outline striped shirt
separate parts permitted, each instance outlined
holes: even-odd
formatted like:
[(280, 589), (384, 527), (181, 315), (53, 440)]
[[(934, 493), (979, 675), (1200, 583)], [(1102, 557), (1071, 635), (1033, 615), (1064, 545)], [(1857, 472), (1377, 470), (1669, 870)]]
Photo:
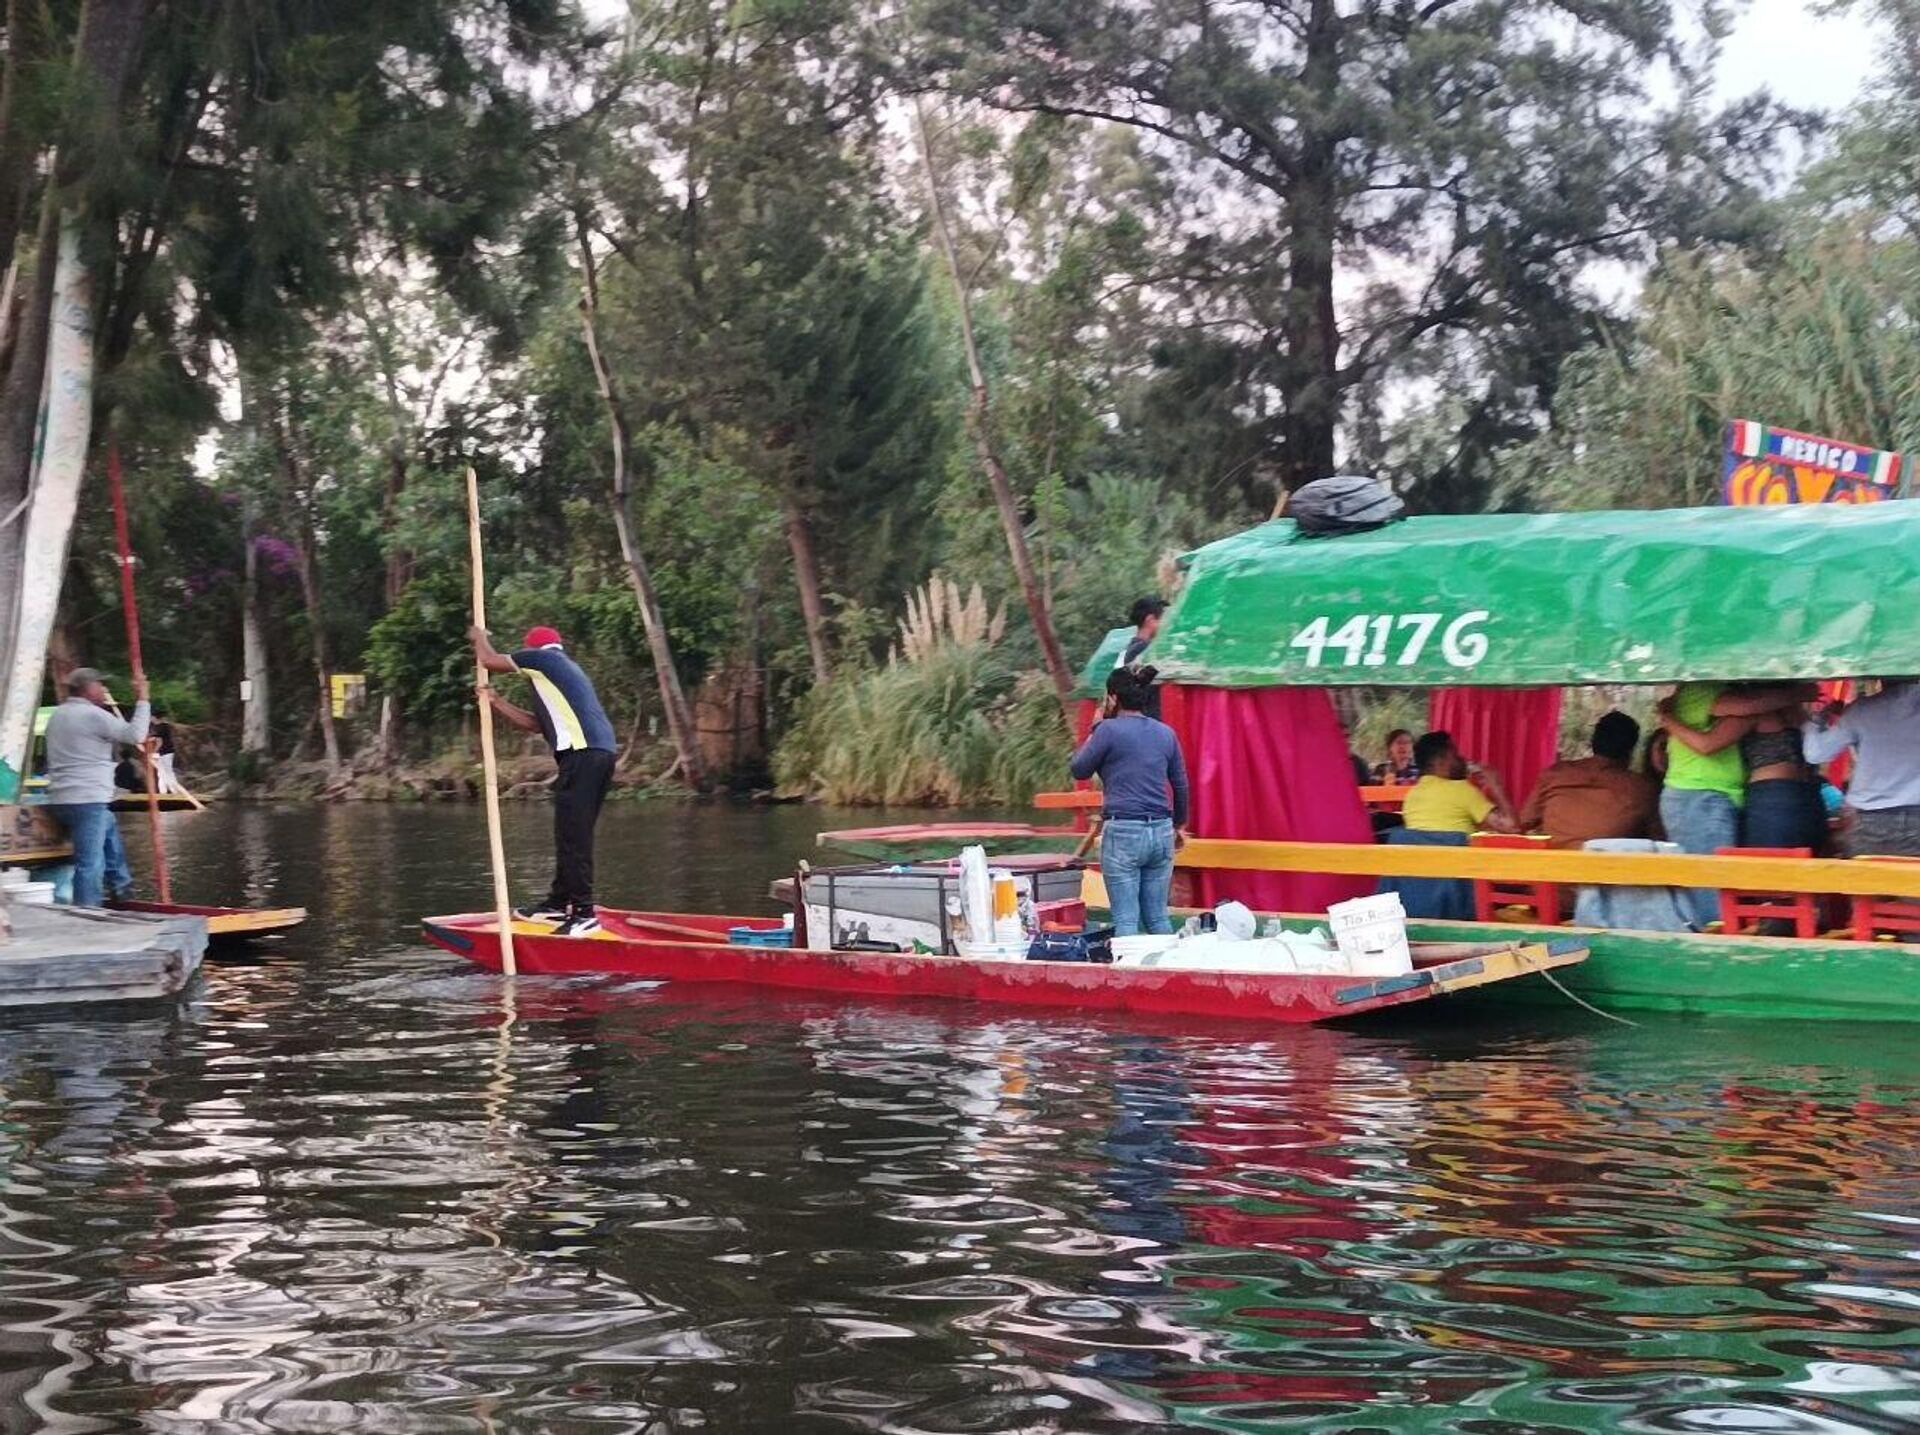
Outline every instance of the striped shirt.
[(614, 730), (586, 673), (558, 646), (520, 650), (510, 657), (516, 668), (530, 680), (537, 700), (533, 710), (554, 753), (586, 749), (618, 751)]

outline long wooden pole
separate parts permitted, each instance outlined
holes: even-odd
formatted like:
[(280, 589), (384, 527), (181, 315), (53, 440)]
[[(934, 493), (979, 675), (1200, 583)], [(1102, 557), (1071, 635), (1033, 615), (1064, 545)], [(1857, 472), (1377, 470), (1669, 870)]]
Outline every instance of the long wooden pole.
[[(478, 691), (480, 736), (483, 766), (484, 798), (488, 828), (495, 910), (499, 933), (503, 974), (510, 977), (518, 974), (513, 942), (513, 925), (499, 803), (493, 709), (484, 691)], [(484, 566), (477, 473), (470, 466), (466, 472), (470, 560), (472, 580), (472, 620), (476, 627), (486, 629)], [(490, 686), (490, 675), (484, 664), (476, 663), (477, 691)]]
[[(137, 695), (146, 685), (131, 541), (122, 467), (116, 438), (109, 438), (106, 459), (114, 516), (120, 577), (131, 674)], [(169, 863), (160, 815), (156, 765), (150, 739), (142, 745), (141, 762), (147, 801), (148, 821), (160, 902), (172, 902)]]

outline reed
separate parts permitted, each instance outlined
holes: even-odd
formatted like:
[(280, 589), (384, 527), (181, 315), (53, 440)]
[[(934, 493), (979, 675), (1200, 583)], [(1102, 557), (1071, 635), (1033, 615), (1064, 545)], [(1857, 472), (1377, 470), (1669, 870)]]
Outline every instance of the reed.
[(1071, 744), (1050, 688), (1039, 674), (1017, 674), (998, 653), (984, 644), (941, 643), (914, 661), (898, 660), (882, 668), (849, 674), (816, 691), (776, 756), (776, 773), (783, 790), (802, 791), (835, 805), (912, 805), (1025, 804), (1037, 789), (1062, 784)]

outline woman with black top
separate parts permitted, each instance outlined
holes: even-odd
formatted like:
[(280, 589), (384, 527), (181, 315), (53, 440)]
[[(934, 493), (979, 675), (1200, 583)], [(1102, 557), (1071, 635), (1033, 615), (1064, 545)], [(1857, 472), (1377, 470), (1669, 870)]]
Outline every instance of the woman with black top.
[(1737, 741), (1746, 770), (1745, 799), (1741, 814), (1741, 844), (1753, 848), (1805, 848), (1819, 854), (1829, 846), (1829, 826), (1816, 771), (1805, 761), (1801, 730), (1806, 708), (1793, 691), (1774, 686), (1747, 685), (1728, 687), (1712, 704), (1713, 727), (1703, 732), (1669, 721), (1665, 727), (1670, 736), (1701, 752), (1717, 751)]

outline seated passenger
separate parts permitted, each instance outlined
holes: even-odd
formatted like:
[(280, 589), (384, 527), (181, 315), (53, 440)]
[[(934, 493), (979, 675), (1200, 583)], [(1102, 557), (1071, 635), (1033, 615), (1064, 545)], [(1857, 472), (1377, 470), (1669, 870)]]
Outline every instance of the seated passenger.
[(1636, 721), (1625, 713), (1610, 710), (1597, 721), (1591, 739), (1592, 756), (1553, 764), (1543, 772), (1519, 819), (1522, 831), (1545, 833), (1554, 847), (1577, 848), (1596, 838), (1640, 838), (1648, 836), (1656, 813), (1659, 789), (1656, 782), (1630, 769), (1640, 730)]
[(1402, 814), (1407, 828), (1412, 831), (1470, 833), (1481, 830), (1510, 833), (1518, 829), (1511, 804), (1495, 773), (1468, 762), (1457, 749), (1449, 733), (1431, 731), (1415, 744), (1414, 760), (1422, 774), (1406, 798)]
[(1417, 781), (1421, 772), (1414, 758), (1415, 740), (1409, 729), (1399, 728), (1389, 733), (1386, 744), (1386, 761), (1375, 766), (1373, 772), (1374, 780), (1381, 785), (1410, 785)]

